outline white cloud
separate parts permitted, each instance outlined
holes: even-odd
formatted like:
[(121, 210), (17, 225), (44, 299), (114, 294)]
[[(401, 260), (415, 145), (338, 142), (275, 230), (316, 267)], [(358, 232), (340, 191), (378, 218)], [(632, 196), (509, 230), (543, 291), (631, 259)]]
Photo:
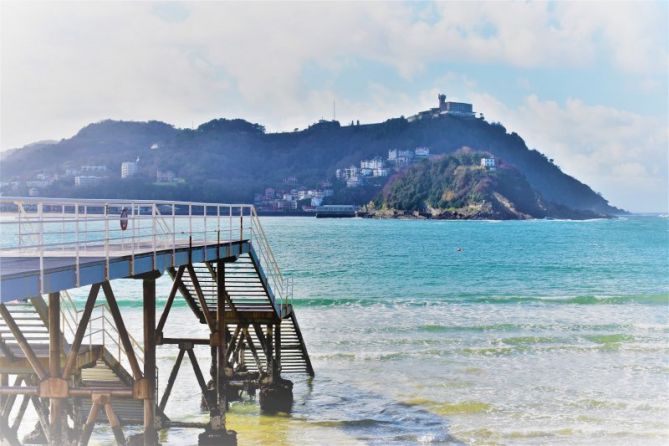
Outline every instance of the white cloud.
[[(457, 73), (441, 73), (426, 82), (419, 96), (400, 91), (372, 75), (363, 81), (367, 91), (361, 98), (327, 85), (307, 87), (302, 72), (310, 64), (333, 74), (346, 72), (353, 60), (381, 63), (407, 79), (415, 79), (437, 62), (476, 62), (520, 70), (527, 67), (572, 68), (605, 64), (623, 73), (640, 73), (648, 78), (638, 87), (666, 93), (666, 81), (657, 83), (667, 70), (667, 3), (485, 2), (440, 2), (429, 4), (364, 2), (358, 3), (157, 3), (139, 2), (40, 3), (1, 2), (1, 85), (0, 148), (7, 149), (38, 140), (70, 136), (87, 123), (107, 118), (140, 120), (157, 119), (185, 127), (218, 117), (241, 117), (264, 124), (271, 130), (301, 128), (321, 117), (330, 117), (332, 99), (337, 97), (337, 116), (342, 120), (378, 121), (432, 106), (439, 82), (449, 80), (472, 90), (486, 90), (485, 86)], [(666, 167), (655, 172), (641, 157), (662, 156), (666, 134), (657, 135), (658, 120), (589, 105), (574, 100), (562, 105), (528, 99), (521, 109), (507, 111), (521, 133), (544, 151), (549, 148), (566, 170), (592, 176), (595, 188), (608, 192), (610, 172), (619, 172), (632, 181), (636, 161), (647, 169), (648, 178), (666, 178)], [(565, 138), (564, 127), (583, 138), (578, 141)], [(601, 164), (602, 147), (615, 162)], [(614, 131), (620, 141), (599, 134)], [(488, 103), (476, 107), (487, 112)], [(544, 120), (559, 119), (559, 125)]]
[(614, 205), (638, 212), (666, 211), (669, 204), (669, 169), (668, 165), (669, 131), (666, 121), (660, 118), (643, 116), (613, 108), (586, 104), (576, 99), (569, 99), (563, 105), (552, 101), (543, 101), (535, 95), (528, 96), (518, 108), (508, 107), (492, 96), (485, 94), (473, 94), (472, 98), (489, 121), (502, 121), (509, 131), (516, 131), (524, 138), (529, 147), (534, 147), (551, 158), (567, 173), (588, 184), (595, 190), (603, 193)]

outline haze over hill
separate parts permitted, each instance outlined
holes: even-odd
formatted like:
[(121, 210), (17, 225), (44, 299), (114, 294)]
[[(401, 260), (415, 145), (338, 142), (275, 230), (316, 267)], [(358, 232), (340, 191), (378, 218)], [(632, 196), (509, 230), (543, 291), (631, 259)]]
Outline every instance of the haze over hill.
[[(390, 119), (382, 123), (341, 125), (338, 121), (321, 121), (299, 132), (266, 133), (261, 125), (238, 119), (215, 119), (194, 129), (179, 129), (163, 122), (104, 121), (88, 125), (71, 138), (59, 141), (33, 144), (2, 155), (3, 195), (27, 194), (31, 184), (46, 178), (39, 190), (39, 195), (50, 196), (166, 199), (251, 202), (256, 194), (268, 188), (286, 187), (286, 181), (308, 188), (330, 182), (335, 193), (324, 202), (352, 202), (364, 204), (378, 195), (382, 183), (354, 190), (346, 189), (334, 179), (336, 169), (358, 164), (361, 160), (385, 155), (389, 149), (428, 147), (433, 155), (449, 154), (465, 146), (491, 154), (523, 173), (528, 183), (546, 202), (599, 214), (611, 214), (621, 212), (586, 185), (565, 173), (542, 153), (529, 149), (519, 134), (507, 132), (501, 124), (488, 122), (482, 119), (444, 115), (434, 118), (409, 121), (403, 117)], [(81, 170), (82, 166), (104, 166), (105, 174), (96, 183), (75, 185), (71, 171)], [(137, 161), (137, 174), (121, 179), (122, 162)], [(169, 183), (157, 181), (157, 172), (171, 172)]]

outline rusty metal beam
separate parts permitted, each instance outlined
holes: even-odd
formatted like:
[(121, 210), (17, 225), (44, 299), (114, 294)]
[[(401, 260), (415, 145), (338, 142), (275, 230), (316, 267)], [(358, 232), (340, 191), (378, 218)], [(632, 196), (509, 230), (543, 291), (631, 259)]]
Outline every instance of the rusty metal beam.
[(24, 394), (20, 405), (14, 420), (12, 424), (11, 429), (13, 432), (17, 432), (18, 428), (23, 420), (23, 417), (30, 401), (30, 396)]
[[(39, 386), (19, 386), (12, 386), (0, 387), (0, 395), (9, 396), (14, 396), (27, 394), (28, 395), (39, 395)], [(13, 401), (9, 400), (5, 403), (5, 407), (13, 405)]]
[(253, 341), (248, 330), (248, 325), (243, 328), (243, 332), (250, 350), (260, 373), (264, 372), (263, 371), (262, 365), (256, 349)]
[(41, 399), (37, 396), (31, 396), (31, 401), (33, 405), (38, 416), (38, 419), (43, 432), (48, 442), (50, 438), (49, 416), (48, 409), (44, 405)]
[(20, 442), (18, 440), (14, 431), (9, 427), (8, 419), (4, 418), (0, 418), (0, 438), (2, 444), (8, 444), (11, 446), (20, 446)]
[(161, 340), (161, 344), (176, 344), (189, 343), (197, 345), (211, 345), (211, 339), (197, 338), (164, 338)]
[(47, 378), (47, 373), (31, 347), (19, 328), (14, 319), (4, 304), (0, 303), (0, 315), (4, 320), (25, 356), (33, 370), (40, 380)]
[[(184, 299), (193, 312), (203, 323), (207, 321), (204, 318), (204, 312), (199, 310), (195, 302), (193, 297), (181, 279), (176, 281), (178, 288)], [(176, 275), (174, 268), (168, 268), (168, 272), (172, 278)]]
[(181, 364), (185, 351), (185, 350), (180, 348), (178, 356), (170, 374), (166, 388), (162, 396), (159, 406), (160, 411), (163, 412), (165, 408), (169, 398)]
[(273, 352), (273, 345), (272, 336), (273, 332), (271, 324), (268, 324), (266, 329), (267, 357), (267, 370), (273, 381), (276, 377), (275, 370), (275, 364)]
[(213, 320), (212, 316), (209, 310), (203, 293), (198, 279), (192, 264), (189, 263), (186, 267), (191, 278), (191, 281), (195, 289), (198, 300), (206, 321), (206, 322), (212, 333), (216, 331), (216, 327)]
[(125, 446), (126, 442), (124, 434), (119, 420), (114, 411), (110, 400), (108, 398), (104, 405), (104, 409), (107, 416), (108, 420), (116, 441), (119, 446)]
[[(217, 261), (217, 267), (215, 271), (211, 263), (205, 263), (213, 279), (218, 283), (217, 278), (217, 271), (221, 271), (224, 276), (225, 272), (225, 262), (220, 260), (220, 265)], [(228, 304), (231, 310), (232, 317), (237, 317), (237, 310), (230, 296), (223, 285), (223, 290), (225, 300)], [(225, 285), (225, 280), (223, 280), (222, 284)], [(227, 314), (225, 319), (228, 319)]]
[(173, 285), (162, 313), (155, 332), (161, 336), (168, 316), (170, 312), (173, 302), (179, 289), (179, 283), (185, 269), (185, 266), (180, 266), (177, 271), (176, 275), (173, 280)]
[(201, 370), (198, 363), (197, 359), (192, 349), (186, 349), (189, 359), (191, 363), (199, 385), (204, 396), (210, 409), (211, 409), (212, 403), (208, 396), (209, 392)]
[(155, 335), (156, 321), (156, 300), (155, 277), (151, 276), (142, 279), (143, 291), (144, 335), (144, 376), (147, 388), (147, 396), (144, 400), (144, 446), (152, 446), (156, 443), (155, 408), (156, 356), (156, 339)]
[(91, 407), (87, 420), (82, 430), (78, 443), (79, 446), (84, 446), (88, 445), (95, 423), (97, 419), (100, 408), (100, 404), (94, 403)]
[[(16, 359), (14, 355), (6, 344), (0, 333), (0, 350), (1, 354), (10, 360), (10, 361), (14, 361)], [(2, 374), (3, 379), (8, 375), (6, 374)], [(1, 385), (5, 385), (7, 384), (3, 384)]]
[(85, 388), (72, 388), (68, 391), (71, 397), (90, 397), (96, 394), (102, 393), (107, 394), (113, 397), (118, 398), (126, 398), (130, 399), (134, 397), (132, 390), (128, 389), (111, 389), (108, 387), (87, 387)]
[(275, 377), (279, 375), (281, 368), (281, 333), (280, 324), (275, 324), (274, 327), (275, 340), (274, 355), (274, 369)]
[(256, 323), (252, 324), (252, 325), (259, 341), (261, 347), (267, 359), (269, 356), (267, 346), (267, 341), (265, 337), (259, 324)]
[(226, 292), (225, 289), (225, 272), (224, 263), (220, 258), (217, 262), (216, 286), (217, 294), (217, 310), (216, 314), (218, 345), (218, 358), (217, 376), (215, 380), (215, 386), (217, 391), (218, 413), (215, 415), (220, 417), (220, 423), (217, 423), (222, 430), (225, 430), (225, 413), (227, 408), (226, 395), (226, 377), (225, 370), (227, 365), (226, 336), (225, 303)]
[[(8, 418), (10, 414), (17, 396), (24, 393), (10, 393), (12, 392), (3, 393), (1, 389), (15, 389), (21, 386), (21, 385), (25, 377), (18, 375), (15, 380), (13, 387), (9, 387), (8, 382), (0, 389), (0, 394), (4, 396), (3, 404), (1, 408), (0, 417)], [(37, 388), (35, 386), (35, 392), (37, 392)]]
[(237, 345), (237, 338), (240, 338), (241, 326), (239, 325), (238, 324), (231, 339), (229, 343), (226, 348), (225, 361), (225, 365), (229, 362), (232, 355), (236, 349)]
[(135, 380), (140, 380), (143, 376), (137, 360), (122, 317), (119, 309), (112, 289), (108, 281), (104, 281), (101, 285), (104, 293), (121, 341), (131, 367), (133, 376)]
[[(52, 378), (61, 378), (61, 340), (60, 319), (61, 315), (60, 308), (60, 292), (56, 292), (48, 294), (49, 360), (49, 376)], [(62, 439), (63, 415), (62, 410), (63, 400), (52, 396), (50, 399), (50, 429), (49, 444), (59, 446), (63, 443)]]
[(69, 352), (67, 357), (65, 366), (62, 375), (63, 379), (68, 379), (75, 366), (80, 347), (88, 325), (100, 288), (100, 284), (94, 284), (91, 288), (87, 299), (83, 313), (78, 326)]

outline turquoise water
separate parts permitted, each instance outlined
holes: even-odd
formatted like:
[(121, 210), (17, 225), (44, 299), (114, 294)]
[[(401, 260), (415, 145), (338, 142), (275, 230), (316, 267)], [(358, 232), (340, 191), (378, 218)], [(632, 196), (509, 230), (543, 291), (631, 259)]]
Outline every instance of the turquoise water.
[[(228, 416), (229, 427), (239, 431), (240, 444), (362, 444), (381, 445), (438, 444), (603, 444), (667, 444), (669, 434), (669, 219), (656, 217), (631, 217), (612, 220), (574, 221), (465, 221), (331, 220), (307, 218), (263, 218), (263, 224), (282, 269), (295, 280), (295, 306), (317, 375), (313, 381), (295, 376), (295, 410), (290, 417), (258, 416), (256, 403), (234, 403)], [(199, 410), (199, 396), (192, 372), (184, 368), (166, 411), (177, 420), (207, 419)], [(141, 286), (135, 281), (120, 281), (114, 285), (131, 331), (140, 336)], [(205, 335), (183, 304), (171, 314), (164, 335)], [(176, 357), (176, 349), (160, 346), (158, 353), (162, 386)], [(196, 431), (184, 429), (162, 434), (165, 444), (194, 444)], [(169, 280), (161, 277), (158, 288), (163, 298), (169, 293)], [(205, 370), (208, 366), (208, 350), (198, 352)]]

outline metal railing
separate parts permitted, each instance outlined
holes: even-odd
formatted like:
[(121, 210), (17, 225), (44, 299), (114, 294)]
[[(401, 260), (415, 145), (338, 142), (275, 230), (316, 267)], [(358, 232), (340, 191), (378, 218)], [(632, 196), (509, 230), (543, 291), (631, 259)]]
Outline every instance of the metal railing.
[[(233, 242), (249, 241), (252, 245), (278, 305), (289, 304), (292, 294), (292, 283), (282, 275), (253, 205), (170, 201), (124, 200), (84, 200), (57, 198), (0, 197), (0, 257), (31, 257), (39, 259), (40, 289), (44, 293), (45, 257), (68, 257), (74, 260), (77, 287), (81, 286), (81, 264), (88, 258), (103, 258), (106, 263), (105, 279), (109, 280), (109, 264), (112, 259), (129, 255), (132, 275), (134, 274), (135, 255), (151, 255), (156, 269), (158, 253), (171, 252), (171, 266), (176, 266), (177, 249), (203, 247), (206, 256), (208, 247), (218, 246), (231, 251)], [(221, 251), (220, 256), (228, 256), (230, 252)]]
[[(103, 346), (127, 370), (131, 370), (126, 351), (121, 341), (121, 335), (114, 322), (108, 305), (104, 303), (98, 303), (93, 308), (84, 337), (81, 345), (92, 350), (94, 346)], [(61, 291), (61, 324), (64, 336), (69, 340), (73, 339), (81, 321), (81, 315), (85, 310), (77, 308), (76, 304), (67, 291)], [(135, 353), (140, 369), (143, 369), (144, 357), (144, 347), (128, 332), (128, 337)]]

